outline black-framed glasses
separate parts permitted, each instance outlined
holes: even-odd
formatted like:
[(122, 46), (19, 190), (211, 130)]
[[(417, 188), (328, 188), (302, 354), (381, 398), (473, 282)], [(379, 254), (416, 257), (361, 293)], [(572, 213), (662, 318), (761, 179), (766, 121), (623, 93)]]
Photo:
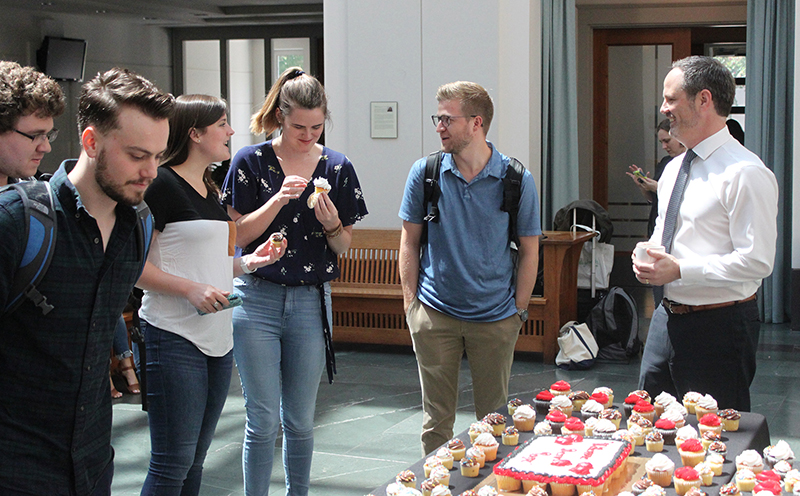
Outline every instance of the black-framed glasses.
[(59, 129), (54, 128), (46, 133), (29, 134), (16, 129), (12, 129), (17, 133), (29, 139), (33, 142), (43, 142), (46, 140), (51, 143), (58, 137)]
[(452, 119), (463, 118), (473, 118), (478, 116), (476, 115), (465, 116), (437, 115), (432, 115), (431, 118), (433, 123), (436, 128), (440, 122), (447, 129), (451, 123)]

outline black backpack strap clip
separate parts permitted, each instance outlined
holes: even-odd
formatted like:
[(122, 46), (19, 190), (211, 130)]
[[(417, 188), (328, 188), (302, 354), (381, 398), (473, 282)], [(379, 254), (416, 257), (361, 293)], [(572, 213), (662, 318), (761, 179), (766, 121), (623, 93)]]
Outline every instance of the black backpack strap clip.
[(423, 228), (420, 243), (422, 245), (427, 244), (428, 224), (430, 222), (439, 223), (440, 217), (438, 206), (438, 202), (441, 195), (441, 190), (439, 184), (440, 169), (443, 155), (441, 151), (437, 151), (428, 155), (426, 162), (423, 197), (423, 204), (427, 211), (427, 207), (430, 203), (430, 210), (423, 219)]
[(56, 213), (54, 207), (52, 188), (48, 182), (38, 181), (24, 181), (10, 185), (0, 191), (15, 190), (19, 195), (23, 205), (24, 231), (25, 247), (20, 265), (16, 270), (9, 293), (6, 308), (2, 311), (7, 314), (14, 310), (27, 298), (40, 308), (44, 316), (55, 308), (48, 303), (45, 296), (40, 293), (36, 287), (45, 275), (51, 262), (56, 242)]

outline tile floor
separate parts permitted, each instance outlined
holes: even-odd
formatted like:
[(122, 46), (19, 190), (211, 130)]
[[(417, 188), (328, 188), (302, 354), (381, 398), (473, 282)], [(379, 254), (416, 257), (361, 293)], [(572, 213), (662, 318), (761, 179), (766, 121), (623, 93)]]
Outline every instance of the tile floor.
[[(337, 355), (339, 370), (335, 384), (321, 383), (316, 416), (315, 450), (311, 494), (328, 496), (363, 495), (388, 480), (421, 456), (418, 437), (421, 423), (420, 394), (414, 356), (410, 350), (372, 347), (340, 349)], [(773, 442), (785, 438), (796, 453), (800, 453), (800, 425), (794, 416), (800, 407), (800, 334), (778, 325), (764, 327), (761, 338), (758, 373), (753, 385), (753, 411), (766, 415)], [(202, 495), (242, 495), (241, 455), (244, 418), (244, 406), (238, 381), (234, 380), (212, 445), (206, 461)], [(619, 392), (627, 392), (637, 387), (638, 361), (627, 365), (599, 364), (587, 372), (563, 371), (550, 364), (542, 364), (538, 355), (519, 355), (515, 361), (510, 386), (513, 395), (524, 398), (559, 379), (567, 380), (576, 388), (590, 390), (599, 385), (606, 385)], [(149, 457), (149, 438), (146, 415), (135, 397), (127, 396), (114, 404), (113, 444), (116, 450), (116, 471), (113, 487), (113, 495), (138, 495), (147, 469)], [(455, 426), (456, 432), (465, 429), (473, 421), (471, 389), (468, 367), (464, 360), (462, 372), (460, 405)], [(284, 494), (282, 468), (277, 464), (273, 471), (271, 494)]]
[[(315, 443), (311, 495), (361, 496), (390, 479), (421, 456), (419, 437), (421, 422), (420, 391), (414, 356), (410, 349), (386, 347), (340, 347), (337, 354), (338, 374), (333, 386), (324, 381), (320, 385), (316, 416)], [(763, 325), (758, 357), (758, 372), (751, 389), (753, 410), (766, 416), (773, 442), (784, 438), (800, 455), (800, 425), (795, 416), (800, 406), (800, 333), (790, 331), (787, 325)], [(541, 364), (541, 354), (520, 354), (515, 361), (510, 382), (510, 394), (524, 398), (560, 379), (570, 382), (574, 388), (588, 390), (603, 384), (622, 394), (636, 389), (639, 363), (635, 360), (628, 364), (598, 364), (589, 371), (563, 371), (551, 364)], [(234, 376), (225, 408), (205, 464), (202, 496), (242, 495), (241, 453), (245, 412), (238, 377)], [(149, 436), (146, 416), (137, 397), (128, 395), (115, 402), (112, 441), (116, 451), (115, 472), (113, 495), (138, 495), (146, 473), (149, 459)], [(455, 428), (456, 432), (466, 429), (473, 420), (470, 376), (466, 360), (462, 364), (461, 393)], [(628, 290), (638, 302), (642, 329), (646, 329), (653, 304), (649, 291), (633, 286)], [(273, 469), (271, 494), (284, 495), (282, 465), (278, 462)]]

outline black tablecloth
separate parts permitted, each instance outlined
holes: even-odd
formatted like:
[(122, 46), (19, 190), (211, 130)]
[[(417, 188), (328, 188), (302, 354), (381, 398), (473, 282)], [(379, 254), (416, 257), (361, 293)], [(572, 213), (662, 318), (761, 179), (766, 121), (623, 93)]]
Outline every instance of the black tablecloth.
[[(735, 471), (735, 457), (746, 449), (755, 449), (760, 453), (771, 443), (767, 423), (764, 415), (742, 411), (739, 430), (735, 432), (722, 432), (721, 439), (727, 446), (727, 453), (722, 475), (714, 477), (712, 486), (701, 488), (709, 494), (717, 494), (720, 485), (730, 481)], [(492, 462), (487, 462), (478, 477), (470, 478), (461, 476), (458, 461), (454, 463), (449, 486), (453, 495), (457, 496), (462, 492), (475, 487), (492, 473), (493, 466), (514, 450), (517, 446), (506, 446), (501, 443), (498, 448), (497, 459)], [(681, 458), (675, 445), (665, 445), (662, 452), (675, 462), (676, 468), (682, 466)], [(425, 457), (407, 468), (417, 475), (416, 488), (425, 479), (423, 468)], [(648, 452), (643, 445), (634, 447), (629, 456), (649, 458), (655, 453)], [(371, 492), (376, 496), (384, 496), (388, 485), (395, 480), (391, 480)], [(464, 431), (455, 436), (462, 440), (467, 447), (471, 446), (468, 431)], [(533, 437), (533, 432), (520, 432), (519, 445)], [(695, 415), (688, 415), (687, 424), (697, 428), (697, 420)], [(507, 417), (507, 425), (514, 425), (505, 407), (498, 412)], [(675, 496), (675, 489), (671, 486), (666, 489), (668, 496)], [(623, 418), (620, 425), (621, 429), (625, 427), (626, 422)], [(537, 423), (542, 420), (537, 413)]]

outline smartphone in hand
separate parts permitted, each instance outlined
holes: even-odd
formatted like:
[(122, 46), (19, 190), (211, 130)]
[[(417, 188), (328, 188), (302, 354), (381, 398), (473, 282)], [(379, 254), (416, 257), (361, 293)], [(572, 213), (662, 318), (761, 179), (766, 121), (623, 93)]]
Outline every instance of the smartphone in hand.
[[(229, 305), (221, 310), (228, 310), (238, 306), (241, 306), (243, 302), (242, 298), (239, 295), (231, 293), (227, 297)], [(203, 315), (207, 315), (207, 313), (197, 308), (197, 313), (202, 316)]]

